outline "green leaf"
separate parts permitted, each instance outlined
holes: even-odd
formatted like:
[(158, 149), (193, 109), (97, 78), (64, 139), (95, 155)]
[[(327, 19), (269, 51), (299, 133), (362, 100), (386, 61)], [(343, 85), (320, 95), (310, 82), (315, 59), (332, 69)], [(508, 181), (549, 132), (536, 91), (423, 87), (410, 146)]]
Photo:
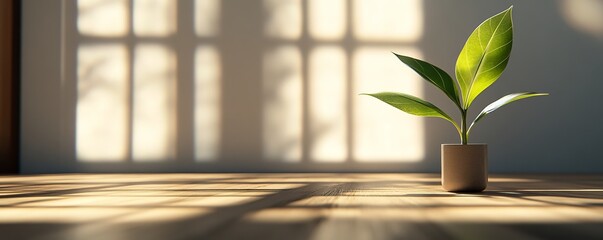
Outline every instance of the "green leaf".
[(441, 69), (427, 62), (407, 56), (401, 55), (394, 53), (395, 56), (401, 61), (416, 72), (422, 77), (437, 87), (445, 93), (456, 105), (460, 107), (460, 100), (458, 92), (458, 88), (456, 84), (450, 76), (450, 75)]
[(475, 29), (468, 39), (458, 57), (455, 70), (456, 76), (460, 86), (463, 100), (463, 108), (468, 109), (471, 104), (478, 95), (497, 80), (504, 70), (508, 62), (512, 46), (513, 37), (512, 6), (510, 8), (486, 20)]
[(398, 109), (410, 114), (419, 116), (430, 117), (436, 117), (444, 119), (452, 123), (457, 129), (460, 132), (459, 128), (452, 118), (447, 114), (434, 105), (426, 101), (416, 97), (407, 94), (391, 92), (380, 92), (382, 93), (366, 94), (360, 94), (363, 95), (368, 95), (376, 98)]
[(527, 98), (539, 96), (545, 96), (550, 95), (547, 93), (523, 92), (525, 93), (515, 93), (507, 95), (499, 99), (485, 107), (478, 115), (469, 128), (469, 130), (481, 119), (485, 116), (494, 111), (505, 105), (515, 101)]

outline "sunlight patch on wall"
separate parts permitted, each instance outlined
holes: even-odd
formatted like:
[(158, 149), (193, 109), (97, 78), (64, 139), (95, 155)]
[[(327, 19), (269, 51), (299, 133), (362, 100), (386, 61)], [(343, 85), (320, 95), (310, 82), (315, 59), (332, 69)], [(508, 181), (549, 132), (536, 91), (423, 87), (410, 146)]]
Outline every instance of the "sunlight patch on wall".
[(219, 52), (215, 47), (207, 46), (202, 46), (197, 48), (195, 63), (195, 154), (196, 160), (201, 161), (215, 160), (218, 156), (220, 137), (220, 111), (221, 105), (220, 101), (221, 95), (221, 62)]
[(220, 0), (195, 0), (195, 29), (198, 36), (203, 37), (209, 37), (219, 34), (220, 23), (219, 25), (220, 11)]
[(343, 162), (347, 157), (347, 109), (346, 102), (348, 89), (346, 79), (346, 56), (341, 47), (333, 46), (324, 46), (314, 49), (309, 56), (309, 90), (310, 136), (311, 140), (310, 153), (311, 159), (321, 162)]
[[(355, 133), (353, 143), (353, 158), (359, 162), (390, 161), (400, 161), (405, 162), (421, 160), (424, 156), (424, 124), (421, 118), (407, 114), (369, 96), (353, 97), (354, 111), (354, 127)], [(398, 60), (389, 52), (394, 49), (388, 48), (366, 47), (356, 51), (353, 58), (353, 71), (354, 93), (370, 93), (387, 91), (404, 92), (422, 98), (422, 80), (411, 70), (405, 70)], [(405, 48), (395, 52), (420, 58), (420, 52), (414, 48)]]
[(298, 162), (301, 158), (302, 126), (302, 91), (301, 55), (299, 49), (293, 46), (281, 46), (272, 49), (265, 53), (263, 65), (263, 104), (264, 108), (263, 119), (263, 130), (264, 154), (267, 159), (278, 160), (289, 162)]
[(168, 159), (174, 156), (175, 146), (175, 122), (176, 96), (175, 92), (176, 82), (176, 76), (175, 71), (176, 65), (174, 53), (170, 50), (160, 45), (143, 44), (136, 47), (134, 66), (133, 119), (132, 158), (136, 161), (156, 161)]
[(265, 17), (266, 17), (264, 25), (266, 36), (283, 39), (289, 39), (291, 40), (300, 38), (302, 27), (302, 23), (301, 0), (264, 0)]
[(583, 0), (579, 1), (573, 0), (565, 0), (560, 2), (562, 14), (570, 26), (571, 26), (580, 31), (584, 32), (600, 39), (603, 39), (603, 2), (599, 0)]
[(308, 17), (308, 29), (310, 34), (316, 39), (331, 40), (341, 39), (345, 33), (346, 21), (346, 0), (308, 0), (308, 6), (309, 10)]
[(398, 41), (413, 42), (419, 40), (423, 32), (423, 4), (422, 0), (354, 0), (354, 8), (353, 31), (355, 36), (361, 40), (386, 41)]
[(123, 36), (128, 32), (129, 28), (128, 21), (129, 17), (127, 0), (77, 0), (78, 10), (78, 14), (77, 21), (78, 29), (81, 34), (95, 36), (108, 37)]
[(134, 0), (134, 31), (136, 35), (143, 36), (166, 36), (173, 33), (176, 29), (176, 1), (168, 0)]
[(128, 106), (127, 102), (128, 90), (128, 71), (127, 52), (124, 46), (116, 44), (112, 45), (101, 45), (79, 46), (77, 58), (78, 94), (76, 120), (76, 149), (77, 159), (81, 161), (123, 161), (127, 156), (127, 116)]

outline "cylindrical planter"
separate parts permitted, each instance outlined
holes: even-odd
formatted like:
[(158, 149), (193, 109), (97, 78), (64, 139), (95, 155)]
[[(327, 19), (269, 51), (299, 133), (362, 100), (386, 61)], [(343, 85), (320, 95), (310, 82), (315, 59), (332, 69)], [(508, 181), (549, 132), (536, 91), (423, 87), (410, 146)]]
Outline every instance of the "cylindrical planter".
[(466, 145), (456, 144), (441, 144), (441, 168), (442, 186), (446, 191), (455, 192), (482, 192), (487, 186), (488, 179), (487, 164), (487, 144), (470, 144)]

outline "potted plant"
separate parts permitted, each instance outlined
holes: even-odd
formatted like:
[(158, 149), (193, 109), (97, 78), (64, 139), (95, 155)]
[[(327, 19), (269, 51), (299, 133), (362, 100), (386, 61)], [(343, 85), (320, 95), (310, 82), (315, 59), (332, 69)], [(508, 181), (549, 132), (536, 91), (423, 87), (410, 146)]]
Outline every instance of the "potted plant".
[(423, 78), (441, 90), (458, 108), (460, 112), (460, 124), (456, 123), (452, 117), (434, 105), (424, 100), (404, 93), (388, 92), (365, 94), (376, 98), (404, 112), (418, 116), (442, 118), (450, 122), (457, 130), (462, 144), (442, 144), (441, 148), (442, 174), (442, 185), (445, 190), (455, 192), (481, 192), (487, 187), (487, 144), (469, 144), (469, 134), (476, 124), (487, 115), (507, 104), (518, 100), (532, 97), (548, 95), (547, 93), (524, 92), (510, 94), (503, 97), (486, 106), (471, 123), (467, 124), (467, 117), (468, 109), (476, 98), (499, 78), (508, 63), (513, 39), (512, 6), (506, 10), (486, 20), (477, 27), (469, 37), (459, 55), (455, 67), (456, 82), (443, 70), (427, 62), (407, 56), (394, 53), (398, 59), (416, 72)]

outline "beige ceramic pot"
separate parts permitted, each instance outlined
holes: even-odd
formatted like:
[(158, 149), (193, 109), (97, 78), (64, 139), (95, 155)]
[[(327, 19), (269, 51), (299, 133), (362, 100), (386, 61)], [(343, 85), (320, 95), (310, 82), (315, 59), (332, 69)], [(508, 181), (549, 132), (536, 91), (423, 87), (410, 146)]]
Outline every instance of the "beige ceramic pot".
[(441, 144), (441, 162), (442, 168), (441, 172), (442, 182), (442, 186), (446, 191), (455, 192), (482, 192), (487, 186), (488, 179), (487, 164), (487, 144), (470, 144), (466, 145), (456, 144)]

